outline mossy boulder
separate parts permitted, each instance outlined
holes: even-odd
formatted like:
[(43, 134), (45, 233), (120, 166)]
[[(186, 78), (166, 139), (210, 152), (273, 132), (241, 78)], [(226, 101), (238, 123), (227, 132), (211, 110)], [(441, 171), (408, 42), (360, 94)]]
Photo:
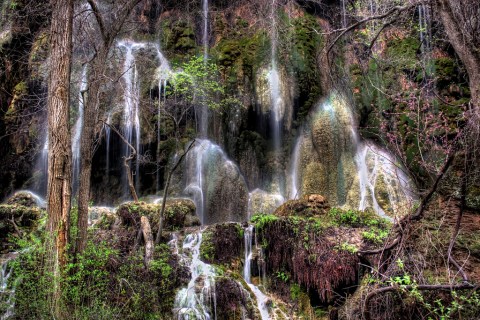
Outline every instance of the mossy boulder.
[(323, 215), (327, 213), (330, 208), (326, 199), (326, 198), (321, 195), (315, 194), (311, 194), (307, 195), (304, 195), (302, 199), (296, 200), (292, 200), (288, 201), (275, 210), (274, 215), (282, 217), (294, 216), (311, 217)]
[(253, 294), (246, 290), (246, 288), (238, 281), (234, 280), (232, 275), (216, 277), (215, 280), (216, 315), (218, 319), (230, 320), (253, 319), (258, 319), (260, 318), (255, 299), (253, 299)]
[[(264, 250), (266, 273), (280, 278), (287, 283), (296, 283), (305, 288), (309, 292), (311, 304), (332, 303), (347, 292), (349, 288), (356, 287), (359, 271), (359, 258), (355, 253), (347, 250), (342, 250), (338, 240), (342, 229), (329, 228), (325, 229), (312, 220), (295, 217), (272, 219), (256, 229), (258, 242), (262, 244)], [(354, 233), (349, 233), (342, 238), (352, 237)]]
[(46, 206), (45, 200), (39, 196), (29, 191), (19, 191), (14, 194), (14, 195), (7, 199), (6, 204), (13, 205), (21, 205), (27, 207), (34, 207), (45, 208)]
[(244, 241), (244, 231), (241, 225), (237, 223), (225, 223), (221, 224), (217, 224), (209, 227), (203, 233), (202, 244), (201, 242), (200, 253), (201, 257), (205, 262), (230, 266), (233, 264), (239, 264), (238, 260), (241, 255)]
[(354, 161), (355, 149), (352, 134), (352, 116), (345, 100), (340, 96), (334, 94), (318, 105), (317, 110), (309, 123), (309, 129), (302, 136), (298, 166), (298, 174), (301, 184), (302, 194), (321, 194), (326, 196), (332, 205), (342, 205), (346, 203), (348, 191), (352, 188), (357, 169)]
[[(195, 213), (195, 205), (190, 199), (168, 199), (166, 205), (164, 215), (164, 226), (165, 230), (177, 230), (186, 227), (197, 226), (201, 224)], [(161, 203), (129, 202), (121, 205), (117, 210), (116, 214), (120, 219), (122, 225), (129, 227), (136, 227), (140, 226), (140, 220), (141, 216), (147, 216), (154, 231), (157, 228), (159, 220), (159, 215), (161, 208)]]
[(0, 204), (0, 252), (3, 252), (13, 250), (15, 246), (13, 242), (11, 242), (12, 238), (21, 238), (35, 229), (39, 220), (44, 213), (44, 211), (36, 206), (30, 207), (19, 204)]

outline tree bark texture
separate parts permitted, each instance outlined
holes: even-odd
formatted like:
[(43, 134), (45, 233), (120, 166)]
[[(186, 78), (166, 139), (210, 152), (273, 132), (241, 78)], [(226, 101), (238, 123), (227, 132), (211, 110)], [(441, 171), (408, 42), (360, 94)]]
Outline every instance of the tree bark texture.
[(48, 139), (49, 143), (48, 160), (47, 205), (48, 216), (47, 227), (48, 235), (46, 257), (47, 267), (54, 275), (55, 289), (53, 297), (54, 311), (59, 318), (59, 304), (61, 296), (61, 291), (59, 279), (66, 265), (67, 258), (66, 253), (68, 237), (69, 218), (71, 203), (72, 161), (71, 138), (69, 127), (69, 100), (72, 42), (73, 0), (51, 0), (52, 16), (50, 34), (50, 73), (48, 81), (48, 99), (47, 103), (48, 117)]
[(436, 0), (441, 19), (450, 42), (465, 66), (469, 77), (469, 85), (471, 92), (471, 100), (472, 110), (478, 120), (480, 113), (480, 33), (480, 23), (476, 22), (480, 13), (480, 2), (471, 0)]

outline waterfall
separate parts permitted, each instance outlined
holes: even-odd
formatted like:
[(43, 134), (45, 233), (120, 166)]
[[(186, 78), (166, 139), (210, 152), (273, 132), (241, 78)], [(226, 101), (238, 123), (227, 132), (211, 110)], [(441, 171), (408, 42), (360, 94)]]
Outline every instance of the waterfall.
[(87, 88), (87, 64), (84, 64), (82, 68), (82, 73), (79, 87), (78, 102), (78, 117), (74, 127), (72, 141), (72, 159), (73, 179), (72, 181), (73, 193), (75, 193), (78, 187), (80, 168), (81, 157), (80, 153), (81, 145), (81, 137), (83, 125), (84, 111), (84, 103), (83, 94)]
[[(104, 128), (105, 132), (106, 152), (106, 174), (107, 180), (109, 179), (110, 167), (110, 150), (111, 134), (111, 130), (110, 126), (106, 125), (105, 126)], [(111, 125), (112, 117), (112, 113), (110, 112), (107, 117), (107, 123)]]
[(244, 263), (243, 276), (247, 284), (255, 295), (257, 302), (258, 308), (260, 312), (262, 320), (269, 320), (269, 314), (267, 304), (268, 297), (261, 292), (259, 288), (251, 283), (251, 263), (253, 255), (252, 249), (253, 235), (253, 225), (249, 225), (244, 231), (245, 258)]
[[(189, 264), (191, 275), (191, 279), (186, 288), (183, 288), (178, 291), (175, 298), (174, 311), (177, 315), (177, 319), (182, 320), (198, 319), (209, 320), (213, 318), (216, 319), (216, 308), (215, 285), (214, 278), (216, 274), (214, 267), (200, 260), (200, 248), (202, 240), (202, 231), (186, 235), (183, 245), (181, 257), (183, 261)], [(191, 257), (186, 255), (190, 253)]]
[[(203, 173), (202, 167), (203, 169), (204, 156), (210, 146), (210, 141), (206, 140), (198, 140), (197, 145), (191, 150), (187, 156), (187, 186), (185, 190), (186, 193), (192, 195), (196, 208), (196, 213), (200, 220), (203, 225), (204, 223), (204, 214)], [(190, 170), (191, 164), (193, 164), (193, 170)]]
[(191, 197), (196, 206), (196, 213), (202, 224), (208, 224), (229, 221), (246, 221), (248, 211), (248, 190), (245, 181), (238, 168), (232, 161), (228, 159), (221, 147), (206, 139), (197, 139), (194, 146), (188, 153), (186, 157), (186, 186), (183, 192)]
[(426, 83), (429, 79), (432, 70), (430, 70), (431, 67), (429, 63), (430, 59), (431, 45), (431, 28), (430, 23), (431, 19), (430, 14), (430, 9), (427, 4), (423, 3), (418, 6), (419, 24), (419, 34), (421, 46), (420, 47), (422, 58), (423, 74), (424, 80)]
[(300, 135), (297, 140), (293, 153), (292, 158), (290, 172), (290, 179), (291, 183), (290, 192), (290, 199), (296, 199), (300, 197), (300, 191), (298, 188), (298, 172), (300, 157), (302, 142), (302, 135)]
[(39, 180), (35, 183), (39, 184), (33, 189), (37, 192), (43, 196), (46, 196), (47, 192), (48, 176), (48, 153), (49, 149), (48, 128), (46, 131), (45, 137), (36, 166), (36, 172), (38, 172)]
[[(394, 157), (390, 154), (374, 145), (361, 144), (358, 148), (357, 154), (355, 158), (358, 168), (358, 172), (360, 187), (360, 198), (359, 209), (364, 211), (370, 204), (381, 217), (392, 220), (379, 205), (376, 195), (376, 188), (378, 181), (381, 181), (385, 187), (388, 195), (388, 203), (394, 213), (402, 213), (402, 210), (409, 207), (414, 197), (409, 188), (409, 178), (397, 163)], [(371, 198), (371, 203), (367, 200)]]
[(203, 2), (203, 33), (202, 40), (204, 51), (204, 60), (205, 62), (208, 58), (209, 39), (208, 35), (209, 19), (209, 5), (208, 0), (202, 0)]
[(268, 74), (268, 80), (270, 91), (271, 119), (273, 143), (275, 153), (279, 152), (281, 148), (281, 129), (284, 111), (283, 110), (283, 106), (281, 90), (281, 86), (279, 74), (276, 61), (277, 40), (276, 19), (276, 1), (274, 0), (272, 2), (272, 13), (271, 11), (272, 19), (271, 42), (271, 65)]
[(347, 16), (346, 7), (346, 0), (342, 0), (342, 29), (345, 29), (347, 26), (347, 19), (346, 14)]
[(14, 316), (15, 312), (15, 301), (14, 303), (15, 295), (15, 290), (11, 284), (11, 280), (13, 268), (9, 266), (9, 262), (17, 256), (17, 252), (12, 254), (8, 254), (0, 257), (0, 303), (2, 306), (2, 310), (3, 314), (0, 314), (0, 320), (6, 320)]
[[(139, 165), (138, 156), (141, 152), (140, 147), (141, 139), (140, 132), (141, 132), (139, 116), (139, 97), (140, 99), (139, 89), (138, 72), (135, 61), (134, 51), (146, 47), (145, 43), (139, 43), (128, 40), (118, 41), (117, 46), (125, 50), (125, 58), (123, 68), (124, 94), (124, 135), (128, 142), (136, 148), (137, 156), (135, 168), (135, 185), (138, 189), (139, 177)], [(125, 152), (124, 154), (127, 158), (131, 153), (129, 146), (125, 146)]]
[[(161, 136), (161, 111), (163, 105), (164, 107), (166, 100), (166, 92), (167, 82), (171, 74), (171, 70), (170, 65), (168, 61), (164, 56), (160, 49), (160, 47), (157, 43), (155, 46), (159, 60), (160, 65), (157, 69), (158, 89), (158, 95), (157, 118), (157, 146), (160, 146)], [(156, 186), (157, 192), (160, 191), (160, 178), (161, 180), (160, 171), (160, 164), (157, 160), (156, 177)]]

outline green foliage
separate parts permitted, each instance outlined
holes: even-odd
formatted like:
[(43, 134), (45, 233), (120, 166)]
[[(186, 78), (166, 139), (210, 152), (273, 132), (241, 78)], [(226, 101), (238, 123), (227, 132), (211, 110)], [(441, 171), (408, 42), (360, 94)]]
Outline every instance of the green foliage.
[(251, 222), (255, 224), (255, 228), (258, 230), (259, 230), (263, 229), (266, 225), (276, 221), (278, 220), (278, 217), (272, 214), (265, 214), (257, 213), (251, 218)]
[(336, 246), (335, 248), (336, 250), (348, 252), (354, 254), (357, 252), (358, 252), (358, 248), (354, 245), (351, 244), (347, 242), (345, 242), (341, 244)]
[(331, 208), (328, 214), (331, 219), (338, 225), (342, 225), (354, 227), (376, 227), (382, 229), (389, 227), (392, 224), (385, 219), (379, 217), (376, 213), (369, 211), (365, 211), (349, 209), (346, 210), (338, 208)]
[(364, 240), (368, 241), (374, 244), (381, 244), (388, 236), (389, 232), (388, 230), (380, 229), (376, 227), (373, 227), (366, 231), (362, 232), (362, 236)]
[(293, 283), (290, 287), (290, 296), (293, 301), (295, 301), (299, 299), (302, 292), (301, 287), (300, 285)]
[(181, 64), (175, 67), (181, 71), (173, 73), (170, 79), (170, 85), (167, 91), (167, 95), (172, 96), (177, 100), (180, 99), (185, 103), (189, 105), (197, 105), (202, 104), (213, 109), (219, 109), (222, 104), (218, 97), (224, 94), (224, 88), (219, 80), (219, 74), (217, 65), (210, 61), (206, 61), (200, 56), (196, 56)]
[(213, 261), (215, 258), (215, 247), (213, 241), (213, 236), (212, 232), (206, 231), (208, 232), (204, 232), (202, 238), (202, 242), (200, 246), (200, 256), (202, 260), (209, 262), (209, 261)]
[(282, 281), (286, 283), (289, 281), (290, 277), (291, 276), (287, 273), (283, 271), (277, 271), (276, 273), (276, 277)]

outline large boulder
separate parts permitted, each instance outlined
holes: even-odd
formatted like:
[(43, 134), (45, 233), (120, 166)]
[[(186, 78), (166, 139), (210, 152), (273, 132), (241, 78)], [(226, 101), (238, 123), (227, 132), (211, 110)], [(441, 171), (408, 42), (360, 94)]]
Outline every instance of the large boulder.
[(211, 224), (230, 221), (240, 222), (248, 220), (248, 190), (247, 185), (237, 166), (227, 158), (222, 149), (217, 145), (208, 140), (197, 140), (196, 145), (187, 156), (187, 166), (186, 170), (187, 184), (185, 191), (188, 195), (192, 197), (197, 207), (197, 214), (203, 224)]

